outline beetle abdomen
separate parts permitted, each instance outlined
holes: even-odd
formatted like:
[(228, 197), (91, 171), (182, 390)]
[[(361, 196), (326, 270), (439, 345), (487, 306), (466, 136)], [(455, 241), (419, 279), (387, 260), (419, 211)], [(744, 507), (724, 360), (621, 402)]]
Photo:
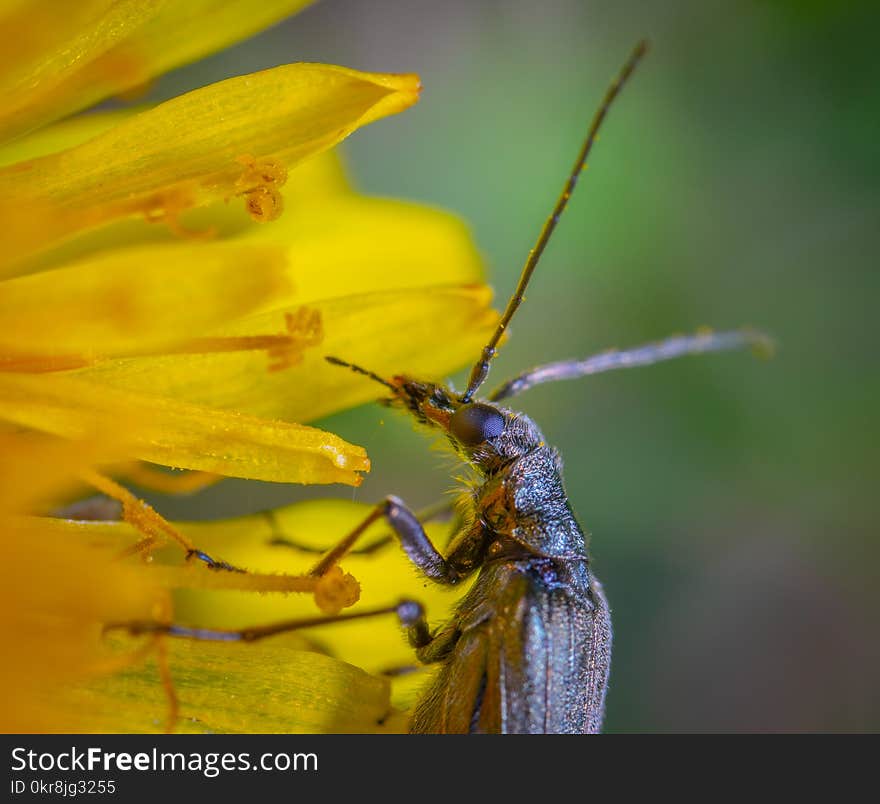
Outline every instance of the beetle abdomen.
[[(459, 619), (460, 637), (413, 714), (410, 731), (424, 733), (595, 733), (601, 729), (610, 663), (611, 641), (610, 613), (600, 584), (589, 577), (585, 562), (513, 561), (486, 567), (458, 611), (472, 615)], [(488, 598), (494, 601), (493, 614), (479, 619), (472, 616)], [(580, 584), (589, 584), (589, 590), (577, 590)]]

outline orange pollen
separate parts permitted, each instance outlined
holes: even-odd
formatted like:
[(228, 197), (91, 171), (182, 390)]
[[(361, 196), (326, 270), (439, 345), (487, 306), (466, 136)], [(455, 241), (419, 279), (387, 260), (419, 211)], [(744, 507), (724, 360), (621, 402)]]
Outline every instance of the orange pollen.
[(236, 157), (236, 162), (244, 166), (244, 170), (234, 183), (235, 196), (244, 196), (246, 208), (252, 219), (263, 224), (277, 219), (283, 213), (283, 198), (278, 188), (287, 181), (287, 170), (280, 162), (267, 158), (258, 159), (248, 154)]

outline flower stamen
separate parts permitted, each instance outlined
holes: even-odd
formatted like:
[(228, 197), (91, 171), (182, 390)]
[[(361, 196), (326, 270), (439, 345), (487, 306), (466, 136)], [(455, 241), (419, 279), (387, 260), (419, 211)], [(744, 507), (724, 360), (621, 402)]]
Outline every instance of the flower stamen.
[(258, 159), (248, 154), (236, 157), (236, 161), (244, 166), (244, 170), (235, 183), (235, 196), (244, 196), (246, 208), (252, 219), (260, 223), (266, 223), (277, 219), (283, 213), (283, 198), (278, 189), (287, 181), (287, 169), (280, 163), (272, 159)]
[(121, 503), (123, 508), (122, 515), (123, 519), (147, 537), (140, 541), (127, 550), (125, 554), (133, 552), (147, 554), (156, 546), (169, 538), (181, 546), (188, 556), (198, 552), (194, 544), (175, 528), (146, 502), (138, 498), (125, 488), (111, 479), (93, 470), (86, 470), (81, 473), (81, 479), (102, 493)]
[[(196, 354), (253, 351), (265, 351), (270, 359), (269, 371), (274, 372), (298, 365), (302, 360), (304, 350), (318, 345), (323, 341), (324, 333), (320, 310), (301, 307), (292, 313), (288, 312), (284, 314), (286, 334), (238, 336), (226, 336), (195, 338), (178, 345), (162, 349), (158, 354)], [(142, 353), (141, 356), (150, 356)]]
[(209, 227), (203, 230), (191, 229), (183, 225), (180, 221), (181, 214), (197, 205), (194, 185), (182, 184), (163, 191), (137, 202), (131, 211), (135, 212), (140, 208), (145, 220), (150, 223), (164, 223), (172, 233), (182, 239), (199, 240), (209, 240), (216, 236), (217, 231), (216, 227)]
[[(303, 352), (320, 344), (324, 337), (323, 324), (320, 310), (301, 307), (294, 312), (284, 313), (284, 333), (264, 335), (225, 336), (192, 338), (176, 345), (164, 346), (155, 350), (131, 352), (127, 356), (150, 357), (155, 356), (238, 352), (249, 351), (265, 351), (269, 359), (268, 371), (275, 372), (295, 366), (302, 362)], [(0, 354), (0, 372), (35, 373), (49, 373), (88, 367), (100, 362), (102, 358), (98, 355), (89, 356), (84, 354), (50, 355), (10, 353)], [(197, 490), (201, 487), (197, 480), (191, 490)]]
[[(81, 472), (82, 479), (104, 494), (122, 503), (124, 520), (145, 535), (143, 539), (126, 549), (120, 557), (138, 554), (147, 554), (169, 538), (177, 542), (184, 550), (188, 561), (195, 557), (205, 562), (209, 569), (226, 571), (209, 573), (219, 580), (212, 583), (205, 574), (199, 573), (197, 588), (248, 590), (263, 592), (298, 592), (313, 593), (317, 607), (327, 613), (336, 613), (358, 601), (360, 594), (360, 585), (354, 577), (335, 566), (320, 576), (252, 573), (213, 558), (198, 548), (148, 504), (111, 479), (93, 470)], [(175, 587), (192, 586), (192, 577), (190, 568), (170, 567), (156, 567), (154, 571), (162, 576), (168, 586)]]

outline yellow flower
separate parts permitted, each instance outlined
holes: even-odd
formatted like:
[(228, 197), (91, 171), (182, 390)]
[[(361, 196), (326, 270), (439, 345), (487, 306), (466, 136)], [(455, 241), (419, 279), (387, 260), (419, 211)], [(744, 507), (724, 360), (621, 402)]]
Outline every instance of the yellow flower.
[[(101, 635), (106, 624), (170, 619), (172, 589), (180, 587), (246, 587), (261, 580), (274, 582), (275, 588), (294, 588), (301, 577), (210, 572), (199, 567), (180, 566), (179, 554), (159, 555), (156, 563), (120, 560), (120, 549), (140, 536), (128, 523), (89, 523), (29, 515), (35, 506), (57, 499), (70, 486), (71, 478), (124, 452), (120, 431), (76, 442), (20, 433), (0, 438), (5, 460), (0, 467), (0, 579), (6, 600), (0, 610), (0, 629), (13, 650), (0, 668), (0, 681), (9, 694), (0, 719), (1, 731), (160, 731), (169, 726), (184, 731), (363, 731), (400, 729), (405, 718), (391, 707), (388, 681), (334, 658), (315, 652), (309, 642), (293, 635), (254, 645), (173, 642), (162, 636), (133, 637), (122, 634)], [(246, 521), (193, 528), (192, 536), (210, 536), (211, 549), (218, 545), (216, 533), (228, 540), (255, 523)], [(170, 707), (169, 694), (179, 700), (179, 707)]]
[[(332, 148), (359, 127), (408, 108), (419, 99), (417, 76), (364, 73), (331, 65), (293, 64), (212, 84), (151, 108), (64, 118), (109, 96), (133, 90), (159, 73), (214, 51), (299, 9), (305, 2), (90, 0), (75, 4), (13, 1), (0, 5), (0, 31), (7, 46), (0, 58), (0, 213), (5, 235), (0, 262), (0, 436), (6, 438), (3, 505), (6, 635), (22, 647), (4, 679), (8, 689), (30, 676), (29, 689), (46, 691), (44, 703), (10, 714), (11, 729), (136, 730), (162, 727), (164, 691), (154, 670), (142, 664), (106, 678), (103, 692), (89, 685), (67, 693), (65, 715), (50, 698), (52, 673), (31, 673), (48, 656), (81, 656), (64, 664), (73, 679), (119, 664), (94, 655), (107, 649), (125, 665), (145, 641), (123, 636), (100, 639), (100, 623), (169, 615), (169, 590), (185, 587), (268, 588), (266, 579), (179, 565), (184, 553), (159, 554), (152, 567), (119, 556), (146, 535), (145, 551), (160, 538), (236, 554), (238, 548), (221, 535), (240, 531), (221, 522), (191, 541), (151, 512), (129, 524), (83, 525), (31, 515), (58, 499), (58, 485), (82, 478), (112, 491), (95, 466), (180, 486), (205, 482), (204, 473), (173, 481), (136, 461), (225, 476), (285, 482), (358, 484), (370, 464), (362, 448), (303, 423), (375, 397), (369, 383), (324, 361), (332, 353), (382, 372), (442, 376), (477, 354), (495, 320), (478, 255), (463, 224), (446, 213), (411, 203), (366, 197), (353, 191)], [(212, 664), (229, 662), (217, 647), (153, 640), (168, 652), (177, 684), (190, 696), (185, 715), (213, 712), (218, 730), (364, 730), (380, 721), (389, 725), (388, 682), (313, 651), (280, 660), (273, 684), (302, 710), (292, 721), (281, 710), (259, 722), (240, 719), (252, 706), (221, 716), (203, 698), (229, 690), (206, 682)], [(254, 685), (257, 664), (302, 641), (298, 636), (241, 656), (229, 684)], [(343, 533), (355, 512), (327, 503), (312, 526), (325, 534)], [(289, 592), (307, 565), (280, 567), (247, 560), (250, 568), (294, 575), (278, 583)], [(38, 478), (47, 454), (60, 460), (47, 482)], [(339, 656), (380, 670), (356, 651)], [(34, 446), (33, 433), (61, 437)]]
[[(143, 574), (144, 564), (114, 562), (111, 555), (77, 539), (72, 540), (50, 530), (51, 520), (26, 515), (37, 505), (63, 490), (79, 468), (112, 455), (96, 438), (72, 443), (24, 433), (0, 435), (0, 448), (5, 459), (0, 464), (0, 577), (5, 601), (0, 609), (0, 629), (11, 650), (0, 668), (0, 680), (6, 693), (1, 723), (3, 731), (64, 731), (78, 726), (63, 703), (64, 693), (59, 682), (73, 683), (103, 671), (111, 671), (125, 664), (124, 654), (109, 654), (100, 638), (100, 623), (112, 617), (139, 618), (154, 616), (168, 597)], [(142, 658), (131, 653), (130, 660)]]

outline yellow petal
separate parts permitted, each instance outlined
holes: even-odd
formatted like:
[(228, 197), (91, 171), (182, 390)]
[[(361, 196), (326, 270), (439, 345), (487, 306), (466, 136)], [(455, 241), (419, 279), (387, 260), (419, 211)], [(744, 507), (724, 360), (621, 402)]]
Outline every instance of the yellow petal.
[(361, 481), (360, 472), (368, 471), (369, 463), (364, 450), (328, 433), (302, 425), (269, 420), (182, 403), (168, 398), (113, 389), (64, 374), (28, 375), (0, 374), (0, 418), (35, 429), (71, 438), (79, 437), (93, 430), (96, 422), (128, 421), (130, 425), (132, 455), (155, 463), (251, 479), (304, 483), (343, 483), (357, 486)]
[[(489, 306), (492, 292), (485, 285), (432, 287), (339, 298), (307, 304), (305, 309), (320, 315), (324, 337), (319, 346), (299, 353), (299, 363), (282, 371), (267, 372), (265, 354), (248, 352), (134, 358), (111, 361), (77, 372), (94, 383), (138, 393), (156, 393), (205, 405), (291, 421), (308, 421), (383, 396), (382, 388), (363, 377), (324, 361), (326, 354), (359, 364), (383, 375), (408, 374), (426, 379), (441, 378), (476, 358), (498, 319)], [(221, 331), (226, 336), (265, 331), (278, 318), (278, 311), (251, 316)]]
[(5, 106), (0, 116), (0, 139), (5, 139), (98, 102), (108, 96), (135, 88), (165, 71), (190, 62), (258, 32), (309, 4), (312, 0), (265, 0), (256, 4), (247, 0), (188, 0), (184, 2), (145, 2), (141, 0), (78, 0), (74, 4), (55, 2), (33, 3), (0, 19), (6, 54), (0, 62), (7, 77), (2, 85)]
[[(173, 525), (200, 547), (235, 564), (257, 571), (300, 575), (312, 568), (320, 552), (330, 548), (362, 522), (374, 507), (350, 501), (325, 499), (303, 502), (259, 514), (211, 522), (177, 522)], [(426, 683), (433, 668), (421, 668), (393, 614), (379, 617), (306, 629), (289, 636), (302, 648), (319, 646), (336, 658), (375, 674), (390, 668), (416, 667), (419, 671), (394, 679), (393, 701), (397, 709), (409, 708)], [(349, 613), (388, 606), (403, 598), (416, 599), (424, 605), (432, 628), (445, 622), (472, 580), (453, 590), (438, 584), (428, 583), (418, 574), (395, 540), (373, 554), (348, 554), (341, 563), (344, 569), (359, 579), (362, 597)], [(175, 592), (175, 619), (185, 625), (224, 628), (236, 628), (316, 615), (315, 605), (310, 596), (266, 594), (186, 588)], [(114, 544), (120, 549), (136, 538), (127, 523), (57, 523), (71, 541)], [(428, 523), (425, 530), (436, 546), (448, 543), (450, 524)], [(381, 520), (369, 528), (357, 546), (371, 545), (391, 532)], [(281, 537), (319, 552), (307, 552), (270, 543)], [(155, 555), (158, 561), (176, 561), (178, 551), (168, 547)]]
[[(126, 523), (80, 523), (34, 517), (3, 517), (0, 545), (0, 630), (15, 646), (14, 659), (0, 664), (0, 683), (17, 693), (6, 702), (0, 715), (0, 727), (5, 731), (161, 731), (170, 708), (155, 660), (155, 645), (152, 637), (129, 637), (119, 630), (102, 637), (102, 625), (165, 618), (170, 609), (151, 565), (115, 559), (122, 544), (107, 539), (108, 533), (132, 539), (135, 533)], [(389, 682), (331, 658), (302, 650), (309, 644), (295, 634), (255, 645), (210, 644), (168, 640), (170, 671), (181, 706), (178, 731), (263, 732), (374, 731), (382, 720), (384, 731), (390, 728)]]
[[(176, 731), (188, 733), (363, 733), (389, 729), (385, 722), (391, 712), (388, 681), (325, 655), (301, 650), (298, 641), (282, 637), (252, 644), (226, 644), (169, 640), (169, 665), (181, 708)], [(161, 731), (168, 708), (154, 662), (148, 662), (125, 669), (110, 677), (96, 679), (77, 686), (67, 693), (63, 702), (65, 716), (76, 724), (75, 732), (128, 732)]]
[(15, 690), (15, 694), (6, 696), (0, 715), (0, 729), (4, 732), (64, 730), (74, 727), (57, 705), (64, 697), (64, 685), (119, 665), (126, 657), (112, 653), (101, 638), (101, 624), (108, 621), (150, 618), (166, 593), (152, 585), (142, 565), (120, 563), (80, 542), (59, 538), (57, 534), (35, 531), (30, 520), (25, 527), (18, 518), (5, 517), (0, 520), (3, 536), (0, 540), (0, 632), (13, 648), (6, 661), (0, 662), (0, 683), (5, 690)]
[(240, 242), (277, 244), (286, 246), (290, 276), (295, 289), (292, 300), (300, 304), (310, 304), (318, 300), (390, 290), (480, 282), (483, 277), (483, 265), (467, 226), (456, 216), (442, 210), (410, 202), (345, 194), (326, 200), (311, 198), (308, 205), (290, 209), (274, 226), (249, 228), (238, 238)]
[(0, 455), (4, 456), (0, 464), (0, 514), (23, 514), (32, 513), (65, 492), (81, 485), (75, 480), (80, 470), (100, 461), (113, 461), (126, 454), (117, 440), (122, 431), (118, 424), (104, 431), (101, 435), (78, 441), (69, 441), (38, 433), (0, 433)]
[(417, 76), (370, 74), (327, 65), (293, 64), (223, 81), (183, 95), (133, 117), (89, 141), (71, 149), (0, 169), (0, 197), (22, 199), (33, 206), (47, 205), (57, 213), (55, 222), (41, 239), (19, 237), (10, 244), (14, 256), (43, 248), (67, 234), (134, 214), (174, 222), (183, 210), (210, 202), (239, 196), (256, 220), (267, 220), (280, 211), (280, 187), (290, 167), (336, 144), (360, 126), (402, 110), (416, 102), (420, 86)]
[(127, 108), (110, 111), (92, 112), (74, 117), (37, 130), (10, 142), (0, 144), (0, 165), (5, 166), (21, 161), (33, 159), (70, 148), (80, 144), (106, 131), (142, 109)]
[(244, 245), (188, 243), (126, 249), (84, 260), (77, 264), (0, 283), (0, 369), (39, 367), (41, 359), (52, 358), (61, 365), (81, 365), (102, 357), (155, 350), (198, 335), (256, 309), (288, 289), (283, 253), (276, 247), (249, 247)]
[[(269, 518), (265, 514), (209, 523), (176, 523), (185, 534), (208, 550), (213, 549), (230, 561), (244, 561), (256, 570), (292, 573), (303, 573), (315, 562), (315, 555), (269, 544), (280, 536), (317, 549), (329, 549), (373, 511), (370, 505), (343, 500), (313, 500), (274, 510)], [(302, 637), (322, 646), (334, 656), (376, 674), (389, 669), (411, 667), (418, 671), (395, 678), (392, 699), (397, 709), (409, 709), (426, 684), (433, 668), (420, 666), (393, 614), (381, 618), (337, 624), (300, 632)], [(341, 562), (345, 570), (359, 579), (362, 597), (349, 613), (386, 606), (404, 597), (423, 603), (432, 629), (445, 623), (472, 580), (453, 590), (435, 583), (426, 583), (395, 540), (375, 553), (364, 555), (350, 554)], [(306, 596), (281, 597), (240, 593), (182, 590), (175, 594), (176, 616), (186, 623), (231, 628), (314, 614), (314, 603)], [(436, 546), (449, 542), (449, 523), (428, 523), (425, 530)], [(380, 521), (368, 530), (360, 544), (370, 544), (390, 532), (388, 526)]]
[(104, 53), (115, 44), (129, 35), (156, 13), (159, 3), (136, 0), (80, 0), (75, 3), (45, 2), (22, 3), (3, 9), (0, 18), (0, 34), (4, 43), (0, 60), (0, 90), (5, 101), (0, 116), (0, 140), (5, 140), (37, 125), (51, 115), (64, 115), (67, 109), (50, 110), (55, 100), (64, 95), (58, 91), (65, 80)]
[[(334, 234), (339, 238), (348, 226), (349, 205), (340, 203), (351, 190), (336, 149), (296, 165), (284, 187), (285, 214), (271, 226), (256, 224), (241, 204), (219, 202), (183, 212), (179, 225), (185, 231), (214, 233), (220, 239), (242, 234), (255, 243), (277, 241), (281, 246), (301, 242), (305, 248), (321, 245), (304, 230), (303, 226), (318, 226), (326, 236), (334, 235), (326, 223), (334, 214), (339, 200), (340, 213), (347, 218)], [(135, 243), (179, 242), (180, 234), (166, 226), (158, 226), (143, 219), (129, 218), (86, 232), (11, 265), (0, 254), (0, 274), (26, 273), (60, 267), (100, 251), (125, 248)], [(53, 153), (74, 146), (132, 116), (115, 112), (91, 114), (60, 123), (0, 149), (0, 165)], [(469, 249), (468, 262), (474, 263), (474, 246), (468, 242), (464, 226), (447, 213), (400, 202), (403, 208), (413, 207), (425, 210), (418, 230), (406, 235), (393, 228), (394, 220), (390, 217), (374, 221), (389, 235), (386, 244), (364, 237), (352, 242), (352, 246), (364, 249), (366, 258), (371, 260), (386, 247), (394, 254), (394, 243), (401, 239), (412, 242), (420, 235), (444, 254), (454, 247), (440, 243), (442, 236), (458, 239), (461, 244), (453, 253), (462, 262), (465, 249)], [(5, 203), (0, 199), (0, 219), (30, 233), (16, 238), (19, 243), (59, 228), (56, 217), (47, 205), (34, 207), (34, 202)], [(377, 199), (390, 214), (396, 202)], [(376, 214), (370, 208), (361, 211), (370, 218)], [(283, 226), (278, 236), (270, 233)], [(323, 243), (331, 251), (336, 249), (329, 243)], [(416, 225), (409, 215), (409, 226)]]
[(296, 574), (257, 571), (247, 567), (236, 568), (242, 571), (219, 571), (189, 557), (200, 548), (149, 505), (121, 487), (122, 495), (107, 489), (115, 482), (91, 470), (84, 470), (82, 478), (100, 492), (121, 502), (123, 521), (95, 522), (63, 519), (56, 516), (38, 516), (18, 517), (20, 532), (26, 526), (32, 535), (31, 541), (36, 549), (46, 533), (54, 538), (63, 537), (119, 560), (123, 557), (140, 564), (155, 589), (177, 590), (182, 589), (242, 592), (254, 594), (306, 595), (313, 601), (312, 614), (317, 609), (325, 615), (335, 615), (356, 603), (360, 597), (360, 585), (356, 578), (337, 565), (318, 577), (307, 570)]

